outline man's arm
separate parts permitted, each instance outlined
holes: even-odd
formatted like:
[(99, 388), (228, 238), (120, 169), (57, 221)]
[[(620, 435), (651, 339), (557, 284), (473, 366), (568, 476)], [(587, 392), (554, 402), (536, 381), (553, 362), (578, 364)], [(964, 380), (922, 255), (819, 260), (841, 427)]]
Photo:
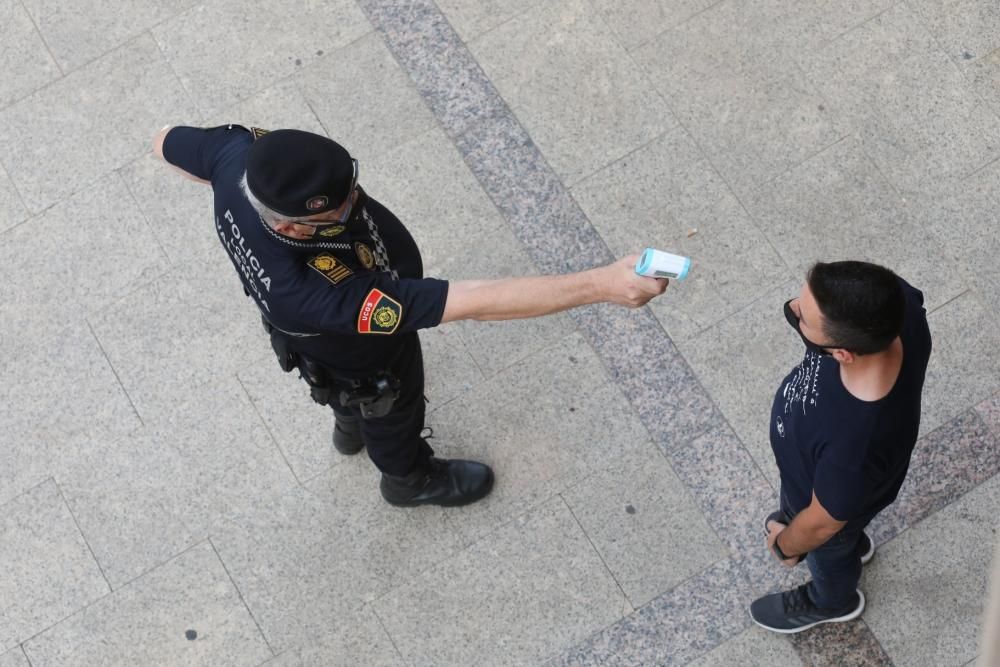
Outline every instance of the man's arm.
[(198, 177), (177, 166), (172, 164), (165, 160), (163, 153), (163, 144), (166, 137), (172, 128), (168, 125), (162, 128), (154, 137), (153, 142), (153, 151), (155, 155), (165, 162), (172, 168), (190, 180), (202, 184), (211, 185), (210, 181)]
[(797, 514), (786, 528), (775, 522), (769, 526), (768, 548), (771, 550), (776, 539), (781, 552), (790, 558), (791, 564), (797, 562), (797, 556), (804, 554), (822, 545), (840, 531), (847, 522), (834, 519), (821, 504), (813, 492), (811, 504)]
[(466, 319), (485, 320), (504, 320), (529, 318), (547, 315), (583, 305), (600, 302), (610, 302), (638, 308), (664, 292), (668, 284), (667, 280), (638, 276), (633, 272), (638, 256), (630, 256), (606, 266), (566, 275), (536, 276), (478, 281), (458, 281), (449, 285), (442, 323)]

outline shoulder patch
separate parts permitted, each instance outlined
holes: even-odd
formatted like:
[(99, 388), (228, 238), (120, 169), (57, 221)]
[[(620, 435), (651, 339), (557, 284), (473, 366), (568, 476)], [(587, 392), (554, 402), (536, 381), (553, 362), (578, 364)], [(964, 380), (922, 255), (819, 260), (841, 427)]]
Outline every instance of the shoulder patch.
[(309, 266), (321, 274), (331, 282), (336, 285), (345, 280), (353, 274), (353, 271), (336, 258), (328, 253), (324, 253), (314, 257), (307, 262)]
[(255, 127), (251, 127), (250, 130), (253, 140), (255, 141), (265, 134), (269, 133), (271, 131), (266, 129)]
[(392, 334), (397, 330), (404, 312), (401, 304), (377, 289), (372, 289), (363, 302), (359, 314), (357, 328), (358, 332), (364, 334)]

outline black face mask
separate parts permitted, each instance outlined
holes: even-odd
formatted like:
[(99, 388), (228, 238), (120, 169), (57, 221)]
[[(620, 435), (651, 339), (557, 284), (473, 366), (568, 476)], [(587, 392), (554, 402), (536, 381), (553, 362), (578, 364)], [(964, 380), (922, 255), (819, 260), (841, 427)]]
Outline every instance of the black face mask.
[(832, 354), (828, 349), (813, 342), (806, 338), (802, 332), (799, 318), (795, 314), (790, 305), (791, 301), (795, 299), (791, 299), (784, 304), (783, 309), (785, 317), (790, 326), (796, 331), (802, 340), (807, 350), (825, 356), (832, 356)]

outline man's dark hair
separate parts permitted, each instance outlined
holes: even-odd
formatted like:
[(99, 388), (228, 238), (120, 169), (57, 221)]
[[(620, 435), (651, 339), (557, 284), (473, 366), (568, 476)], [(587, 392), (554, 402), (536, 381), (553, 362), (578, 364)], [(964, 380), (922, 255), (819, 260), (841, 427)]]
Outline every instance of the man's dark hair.
[(859, 355), (883, 352), (902, 331), (905, 311), (905, 296), (898, 276), (887, 268), (866, 262), (854, 261), (841, 261), (829, 263), (816, 263), (807, 273), (807, 283), (825, 319), (823, 330), (835, 347), (841, 347)]

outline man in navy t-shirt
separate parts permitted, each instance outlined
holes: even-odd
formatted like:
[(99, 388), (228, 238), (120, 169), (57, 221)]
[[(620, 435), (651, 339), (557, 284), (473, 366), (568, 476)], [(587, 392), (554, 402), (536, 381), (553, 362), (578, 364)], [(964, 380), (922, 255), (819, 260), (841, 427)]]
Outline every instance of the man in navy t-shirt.
[(851, 620), (862, 613), (866, 598), (858, 588), (862, 565), (874, 555), (874, 545), (863, 530), (875, 515), (894, 501), (906, 474), (919, 429), (922, 390), (932, 345), (921, 293), (886, 268), (863, 262), (817, 263), (810, 271), (798, 298), (785, 303), (785, 317), (807, 346), (804, 360), (780, 383), (771, 412), (770, 439), (781, 479), (781, 508), (765, 520), (770, 550), (786, 565), (793, 566), (805, 557), (813, 578), (810, 582), (792, 590), (765, 596), (751, 604), (752, 619), (769, 630), (786, 633), (800, 632), (820, 623)]
[(359, 164), (343, 147), (326, 137), (297, 130), (265, 130), (229, 125), (212, 128), (166, 127), (154, 138), (154, 151), (189, 178), (210, 185), (214, 193), (215, 230), (248, 294), (258, 307), (281, 366), (286, 372), (297, 366), (317, 402), (334, 408), (333, 442), (338, 451), (350, 455), (367, 446), (369, 456), (382, 473), (381, 493), (389, 503), (399, 506), (468, 504), (487, 495), (494, 484), (491, 468), (477, 462), (438, 459), (422, 435), (425, 411), (423, 364), (417, 330), (460, 319), (498, 320), (535, 317), (602, 300), (638, 308), (666, 289), (666, 281), (635, 276), (635, 256), (577, 274), (453, 282), (424, 277), (420, 253), (408, 231), (392, 213), (365, 192), (359, 184)]

